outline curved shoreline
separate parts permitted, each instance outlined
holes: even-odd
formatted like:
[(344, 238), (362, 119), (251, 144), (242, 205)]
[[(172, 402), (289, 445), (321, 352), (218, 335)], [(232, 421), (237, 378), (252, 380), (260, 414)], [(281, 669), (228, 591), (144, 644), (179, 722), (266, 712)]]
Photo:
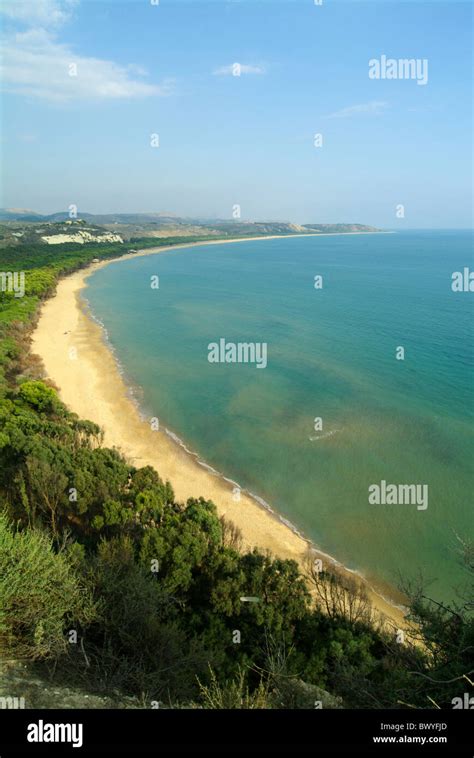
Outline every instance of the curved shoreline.
[[(201, 496), (214, 501), (220, 515), (224, 515), (240, 528), (245, 548), (258, 547), (282, 558), (292, 558), (302, 565), (309, 546), (324, 562), (335, 565), (339, 571), (358, 578), (367, 588), (372, 605), (398, 627), (405, 626), (403, 610), (370, 584), (361, 574), (342, 565), (339, 561), (320, 550), (292, 524), (258, 496), (241, 487), (240, 502), (233, 499), (233, 486), (240, 486), (209, 466), (198, 454), (186, 448), (185, 443), (171, 431), (153, 431), (140, 412), (138, 404), (131, 396), (118, 362), (107, 343), (105, 330), (88, 310), (82, 295), (91, 274), (104, 266), (124, 260), (167, 251), (203, 245), (250, 241), (254, 239), (276, 239), (272, 237), (209, 241), (149, 249), (93, 264), (60, 280), (55, 295), (42, 306), (40, 316), (32, 337), (32, 351), (41, 356), (47, 377), (58, 387), (60, 398), (73, 412), (98, 424), (104, 429), (104, 445), (118, 449), (133, 465), (154, 467), (163, 479), (171, 481), (177, 500)], [(317, 234), (293, 236), (326, 236)]]

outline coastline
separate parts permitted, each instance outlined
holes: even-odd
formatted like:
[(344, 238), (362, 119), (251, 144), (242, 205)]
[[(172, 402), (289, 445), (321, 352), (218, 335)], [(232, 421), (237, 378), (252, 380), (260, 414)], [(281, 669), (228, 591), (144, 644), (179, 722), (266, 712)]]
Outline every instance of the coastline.
[[(42, 358), (46, 376), (57, 386), (62, 401), (75, 413), (100, 425), (104, 431), (104, 445), (117, 448), (136, 467), (152, 465), (164, 480), (170, 480), (178, 501), (201, 496), (214, 502), (220, 515), (224, 515), (241, 530), (245, 548), (257, 547), (278, 557), (294, 559), (302, 566), (309, 546), (324, 564), (335, 565), (340, 572), (357, 578), (366, 586), (372, 606), (398, 628), (406, 626), (403, 611), (377, 591), (361, 576), (343, 566), (334, 558), (321, 551), (256, 496), (242, 490), (239, 502), (233, 500), (233, 483), (211, 468), (194, 453), (186, 449), (171, 432), (152, 431), (148, 423), (142, 419), (138, 408), (131, 398), (115, 357), (106, 343), (103, 329), (88, 313), (82, 294), (92, 273), (105, 266), (125, 260), (172, 250), (212, 244), (223, 244), (285, 237), (290, 235), (276, 235), (267, 237), (240, 238), (236, 240), (215, 240), (151, 248), (93, 264), (63, 278), (58, 282), (56, 294), (43, 304), (38, 322), (33, 334), (31, 350)], [(333, 236), (341, 233), (320, 234), (316, 233), (290, 236)], [(77, 359), (70, 357), (70, 348), (76, 348)], [(350, 234), (373, 234), (373, 232), (355, 232)]]

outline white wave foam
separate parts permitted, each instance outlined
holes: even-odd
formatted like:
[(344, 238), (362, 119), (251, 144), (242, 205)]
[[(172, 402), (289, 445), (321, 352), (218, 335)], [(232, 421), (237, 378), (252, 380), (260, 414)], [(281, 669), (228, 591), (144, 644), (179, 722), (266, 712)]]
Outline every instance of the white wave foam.
[(339, 432), (343, 430), (341, 429), (334, 429), (320, 435), (318, 435), (307, 438), (311, 441), (317, 441), (325, 438), (330, 437)]

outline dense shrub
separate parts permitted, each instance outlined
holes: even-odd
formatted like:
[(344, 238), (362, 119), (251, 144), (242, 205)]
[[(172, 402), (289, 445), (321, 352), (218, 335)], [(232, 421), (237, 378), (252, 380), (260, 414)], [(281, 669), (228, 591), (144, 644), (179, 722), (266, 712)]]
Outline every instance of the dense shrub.
[(18, 532), (9, 524), (5, 514), (0, 514), (0, 648), (3, 656), (32, 659), (55, 658), (65, 653), (67, 646), (66, 631), (71, 628), (77, 629), (92, 622), (96, 614), (96, 608), (89, 588), (76, 574), (67, 552), (55, 552), (50, 538), (35, 530)]

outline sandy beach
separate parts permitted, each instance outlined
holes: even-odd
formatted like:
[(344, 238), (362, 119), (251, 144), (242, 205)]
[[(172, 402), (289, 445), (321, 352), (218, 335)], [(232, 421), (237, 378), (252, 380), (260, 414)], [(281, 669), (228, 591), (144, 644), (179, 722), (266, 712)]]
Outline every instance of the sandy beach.
[[(138, 409), (131, 399), (113, 354), (107, 347), (102, 328), (87, 315), (81, 295), (92, 272), (106, 265), (117, 264), (124, 259), (163, 252), (177, 246), (153, 249), (94, 264), (60, 280), (55, 295), (43, 304), (37, 325), (32, 336), (32, 352), (41, 356), (46, 376), (57, 386), (62, 401), (75, 413), (100, 425), (104, 431), (104, 445), (118, 449), (136, 467), (151, 465), (157, 470), (162, 478), (171, 482), (178, 500), (201, 496), (214, 501), (220, 515), (224, 515), (240, 528), (246, 548), (256, 546), (279, 557), (296, 559), (301, 564), (308, 549), (308, 542), (250, 496), (242, 492), (238, 501), (234, 499), (232, 484), (200, 465), (195, 456), (190, 454), (163, 431), (153, 431), (148, 422), (141, 419)], [(367, 585), (372, 604), (398, 627), (405, 627), (402, 612)], [(331, 562), (329, 557), (319, 552), (325, 566)], [(191, 245), (226, 244), (221, 241), (206, 242)], [(185, 244), (179, 247), (191, 247)]]

